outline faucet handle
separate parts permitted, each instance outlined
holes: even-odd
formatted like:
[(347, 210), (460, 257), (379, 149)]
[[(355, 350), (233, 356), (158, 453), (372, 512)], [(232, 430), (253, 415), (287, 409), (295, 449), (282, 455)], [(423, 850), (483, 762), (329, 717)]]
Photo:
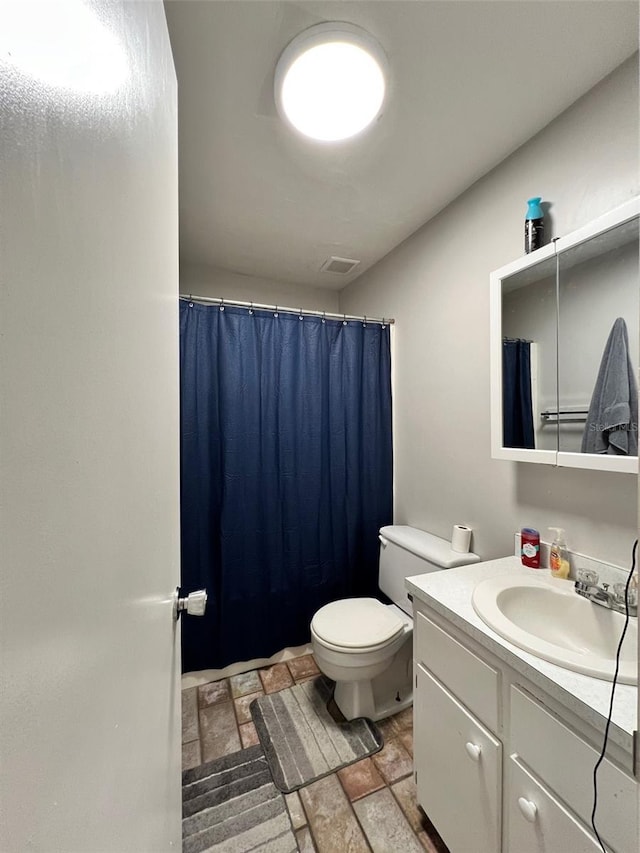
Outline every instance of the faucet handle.
[[(616, 583), (613, 587), (615, 601), (623, 606), (625, 605), (625, 601), (626, 583)], [(638, 594), (637, 587), (630, 585), (626, 596), (627, 602), (630, 607), (637, 607), (637, 602)]]
[(597, 572), (591, 569), (579, 568), (577, 571), (577, 579), (582, 583), (590, 585), (597, 585), (599, 580), (599, 576)]

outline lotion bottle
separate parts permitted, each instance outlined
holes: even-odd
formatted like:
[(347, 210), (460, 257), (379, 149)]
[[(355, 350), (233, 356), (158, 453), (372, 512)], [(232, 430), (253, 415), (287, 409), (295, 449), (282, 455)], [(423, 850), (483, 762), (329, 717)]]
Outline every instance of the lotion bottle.
[(570, 572), (570, 563), (568, 557), (567, 547), (564, 537), (564, 529), (557, 527), (549, 527), (549, 529), (555, 531), (555, 536), (550, 551), (550, 568), (552, 577), (563, 579), (568, 579)]

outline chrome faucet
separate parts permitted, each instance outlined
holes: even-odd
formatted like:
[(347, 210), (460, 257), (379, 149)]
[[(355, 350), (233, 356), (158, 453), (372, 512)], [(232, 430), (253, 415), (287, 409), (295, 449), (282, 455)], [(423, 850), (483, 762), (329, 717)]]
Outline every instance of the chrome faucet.
[(617, 583), (613, 585), (613, 591), (609, 590), (611, 584), (605, 583), (598, 585), (599, 577), (595, 571), (587, 569), (578, 569), (578, 579), (574, 585), (575, 592), (594, 603), (624, 614), (627, 610), (625, 603), (625, 593), (629, 615), (637, 618), (637, 603), (638, 595), (637, 578), (634, 576), (627, 592), (625, 583)]

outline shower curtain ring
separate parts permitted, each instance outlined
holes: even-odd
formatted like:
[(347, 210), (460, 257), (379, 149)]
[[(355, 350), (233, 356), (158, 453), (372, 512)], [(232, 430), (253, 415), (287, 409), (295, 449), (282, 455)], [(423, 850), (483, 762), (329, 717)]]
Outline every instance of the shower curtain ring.
[(221, 298), (220, 310), (219, 308), (219, 310), (223, 312), (225, 309), (224, 302), (224, 298)]
[(278, 307), (279, 306), (275, 305), (275, 311), (273, 316), (276, 318), (278, 318), (279, 314), (278, 311)]
[(250, 304), (249, 313), (251, 315), (253, 315), (254, 312), (253, 307), (253, 303), (251, 300)]
[(343, 325), (346, 326), (348, 325), (346, 318), (346, 314), (343, 314)]
[(321, 321), (324, 325), (326, 322), (326, 311), (323, 311), (322, 319)]
[(367, 325), (367, 320), (366, 315), (364, 315), (363, 326), (364, 327), (368, 326)]
[(301, 322), (304, 318), (303, 317), (303, 309), (301, 308), (299, 308), (299, 319)]

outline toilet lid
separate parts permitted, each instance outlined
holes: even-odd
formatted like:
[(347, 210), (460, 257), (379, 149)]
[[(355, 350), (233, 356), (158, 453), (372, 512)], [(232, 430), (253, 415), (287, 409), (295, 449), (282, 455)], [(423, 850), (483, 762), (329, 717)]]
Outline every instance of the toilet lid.
[(312, 629), (320, 639), (333, 645), (348, 648), (364, 648), (379, 645), (393, 638), (403, 630), (404, 624), (401, 618), (389, 608), (372, 598), (355, 598), (336, 601), (322, 607), (314, 616), (312, 622)]

